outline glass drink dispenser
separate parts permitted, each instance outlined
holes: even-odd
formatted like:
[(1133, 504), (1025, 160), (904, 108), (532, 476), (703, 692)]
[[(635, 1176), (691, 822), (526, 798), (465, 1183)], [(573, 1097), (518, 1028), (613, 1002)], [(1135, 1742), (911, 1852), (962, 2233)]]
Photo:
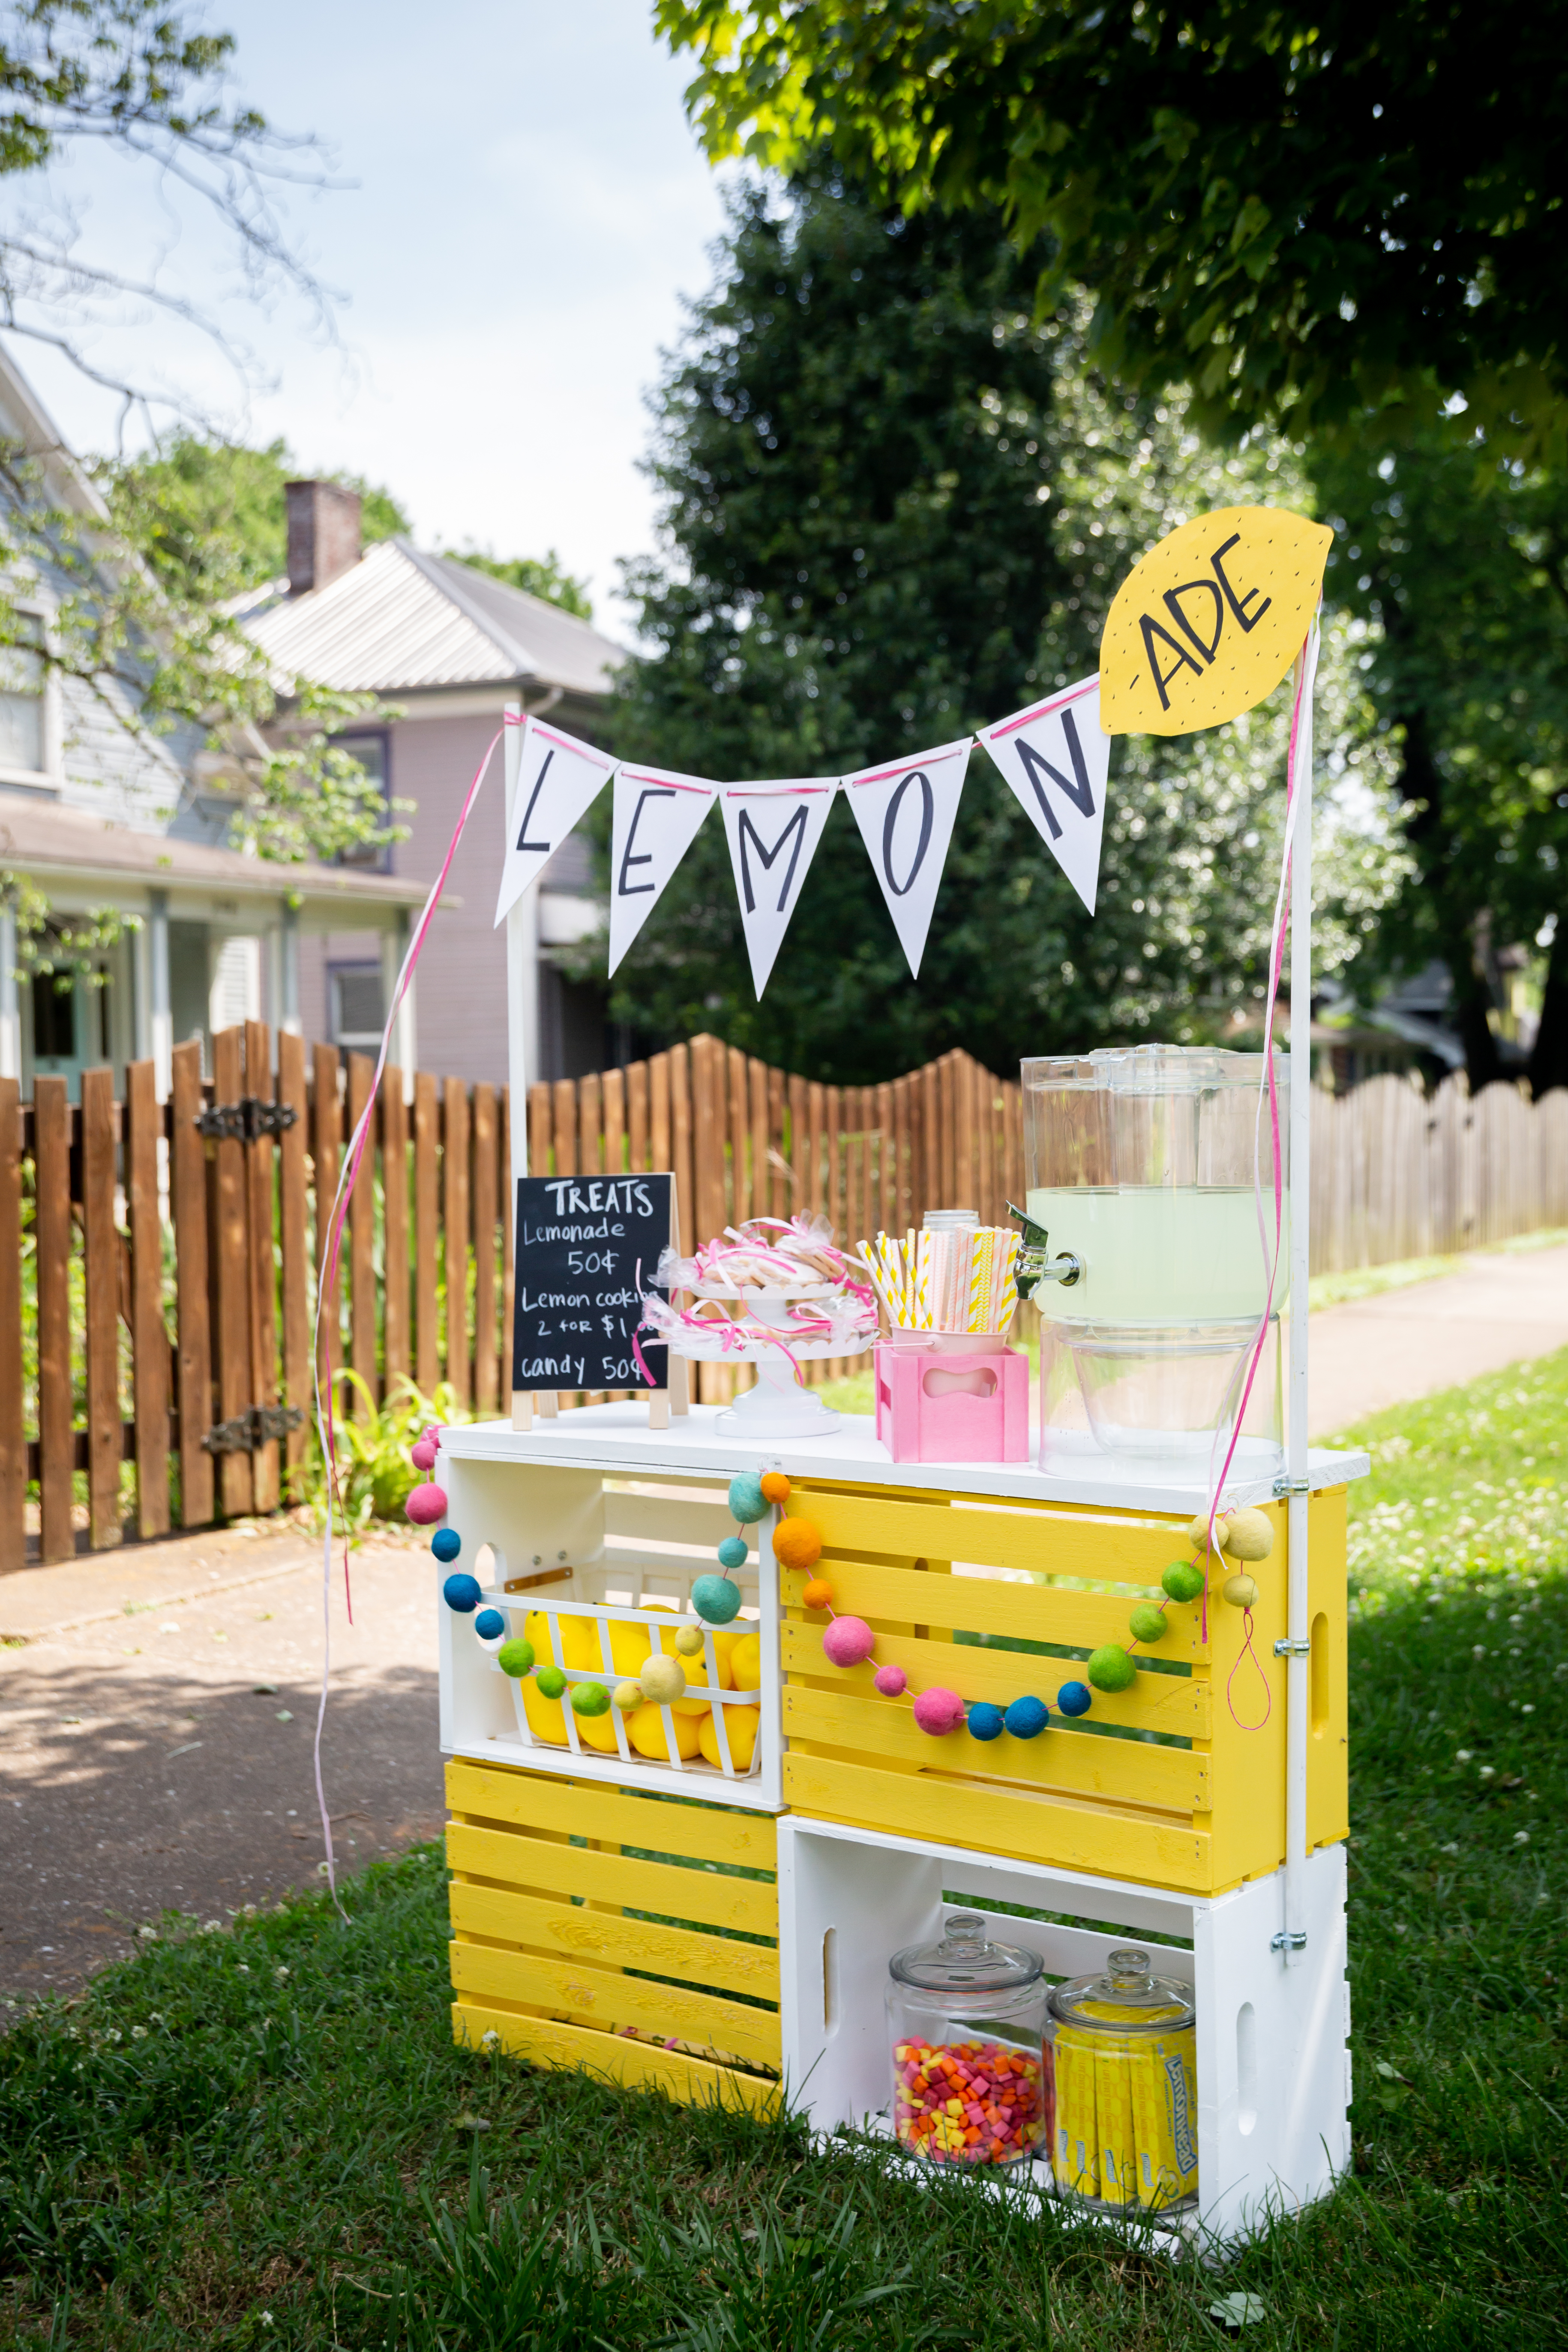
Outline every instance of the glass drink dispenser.
[[(1240, 1475), (1272, 1472), (1280, 1464), (1279, 1332), (1289, 1269), (1289, 1202), (1270, 1297), (1275, 1256), (1274, 1151), (1262, 1055), (1152, 1045), (1024, 1061), (1022, 1068), (1029, 1241), (1043, 1276), (1033, 1296), (1041, 1312), (1042, 1460), (1098, 1452), (1169, 1469), (1184, 1464), (1198, 1480), (1219, 1466), (1242, 1408), (1250, 1356), (1267, 1307), (1272, 1318), (1243, 1420), (1234, 1468)], [(1289, 1056), (1275, 1052), (1282, 1187), (1288, 1186)]]

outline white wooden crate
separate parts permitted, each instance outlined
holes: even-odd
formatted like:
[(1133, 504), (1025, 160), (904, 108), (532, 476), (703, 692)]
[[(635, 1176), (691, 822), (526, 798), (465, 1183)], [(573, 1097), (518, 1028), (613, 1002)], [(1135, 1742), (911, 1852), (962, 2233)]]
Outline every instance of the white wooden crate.
[[(884, 1996), (889, 1956), (903, 1945), (935, 1940), (953, 1896), (985, 1915), (990, 1935), (1040, 1952), (1048, 1975), (1060, 1978), (1102, 1969), (1110, 1951), (1133, 1936), (1151, 1949), (1157, 1972), (1191, 1985), (1195, 2003), (1199, 2199), (1192, 2211), (1149, 2217), (1154, 2226), (1222, 2245), (1327, 2194), (1351, 2160), (1349, 1994), (1345, 1972), (1345, 1849), (1320, 1848), (1305, 1864), (1307, 1947), (1290, 1967), (1270, 1943), (1282, 1926), (1282, 1873), (1210, 1898), (1185, 1895), (788, 1814), (779, 1823), (778, 1874), (784, 2069), (788, 2095), (823, 2134), (846, 2127), (887, 2134), (890, 2084)], [(1118, 1932), (990, 1913), (990, 1904), (1011, 1904), (1106, 1924)], [(1007, 2179), (1054, 2195), (1048, 2162), (1006, 2168)]]
[[(726, 1507), (726, 1483), (637, 1466), (635, 1484), (588, 1467), (456, 1456), (443, 1444), (434, 1476), (448, 1496), (447, 1522), (462, 1538), (458, 1559), (437, 1567), (436, 1584), (440, 1619), (440, 1745), (448, 1753), (640, 1790), (656, 1789), (774, 1812), (782, 1810), (778, 1612), (771, 1535), (774, 1516), (740, 1530)], [(752, 1552), (745, 1567), (727, 1571), (742, 1591), (742, 1622), (762, 1637), (761, 1722), (751, 1769), (731, 1773), (700, 1759), (660, 1762), (626, 1752), (603, 1753), (582, 1743), (570, 1707), (563, 1710), (567, 1746), (538, 1741), (531, 1732), (513, 1682), (476, 1638), (473, 1615), (457, 1615), (439, 1602), (439, 1588), (450, 1572), (465, 1570), (478, 1577), (488, 1605), (502, 1607), (519, 1633), (530, 1612), (658, 1623), (646, 1603), (661, 1600), (684, 1612), (696, 1579), (719, 1572), (716, 1544), (739, 1531), (746, 1536)]]

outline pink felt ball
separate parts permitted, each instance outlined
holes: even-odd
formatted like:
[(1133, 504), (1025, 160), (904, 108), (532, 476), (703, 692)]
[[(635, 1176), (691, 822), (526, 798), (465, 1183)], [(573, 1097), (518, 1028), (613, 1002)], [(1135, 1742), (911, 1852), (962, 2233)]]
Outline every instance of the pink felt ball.
[(415, 1467), (425, 1472), (434, 1470), (437, 1459), (437, 1447), (431, 1440), (423, 1437), (411, 1450), (410, 1459)]
[(824, 1653), (832, 1664), (840, 1667), (850, 1667), (862, 1662), (870, 1655), (875, 1644), (875, 1636), (869, 1626), (860, 1617), (842, 1615), (836, 1618), (825, 1631), (822, 1642)]
[(447, 1498), (445, 1490), (431, 1482), (416, 1486), (408, 1496), (405, 1509), (407, 1518), (415, 1525), (432, 1525), (445, 1517), (447, 1508)]
[(907, 1675), (902, 1668), (895, 1664), (888, 1664), (879, 1668), (874, 1677), (874, 1686), (880, 1695), (896, 1698), (903, 1693), (907, 1685)]
[(438, 1444), (440, 1438), (444, 1433), (444, 1425), (437, 1423), (427, 1424), (422, 1433), (421, 1442), (427, 1442), (434, 1445)]
[(959, 1727), (964, 1719), (964, 1703), (956, 1694), (945, 1688), (938, 1686), (922, 1692), (915, 1700), (913, 1706), (914, 1720), (921, 1730), (935, 1737), (944, 1736)]

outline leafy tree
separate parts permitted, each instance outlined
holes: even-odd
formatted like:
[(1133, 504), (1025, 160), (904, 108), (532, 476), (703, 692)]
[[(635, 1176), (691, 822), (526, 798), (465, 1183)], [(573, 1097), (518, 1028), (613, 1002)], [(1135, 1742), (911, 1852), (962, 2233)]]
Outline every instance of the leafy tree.
[[(102, 461), (94, 471), (121, 532), (146, 561), (162, 587), (173, 597), (216, 602), (278, 579), (286, 572), (286, 484), (303, 471), (280, 437), (257, 449), (186, 428), (146, 456)], [(410, 520), (390, 491), (340, 472), (329, 478), (362, 496), (362, 532), (367, 543), (411, 530)]]
[(587, 622), (594, 618), (587, 583), (567, 572), (555, 549), (549, 550), (542, 558), (523, 557), (506, 559), (470, 547), (444, 551), (448, 557), (552, 604)]
[[(1081, 318), (1032, 318), (1037, 253), (1017, 253), (994, 216), (883, 214), (819, 175), (795, 184), (784, 214), (759, 190), (737, 198), (721, 277), (661, 387), (653, 472), (663, 498), (665, 551), (629, 573), (651, 655), (626, 667), (616, 741), (626, 752), (719, 779), (837, 772), (951, 740), (1096, 667), (1099, 633), (1110, 597), (1135, 556), (1188, 511), (1254, 497), (1300, 505), (1307, 492), (1294, 453), (1270, 445), (1216, 457), (1186, 427), (1180, 402), (1137, 402), (1112, 392), (1084, 362)], [(706, 1025), (750, 1050), (834, 1081), (880, 1079), (960, 1044), (999, 1070), (1025, 1053), (1152, 1035), (1213, 1036), (1256, 1018), (1277, 851), (1283, 745), (1279, 709), (1213, 735), (1173, 742), (1123, 739), (1114, 754), (1099, 914), (1090, 920), (985, 755), (975, 751), (921, 974), (910, 981), (849, 810), (836, 804), (764, 1000), (753, 1002), (722, 833), (711, 816), (616, 979), (615, 1015), (671, 1035)], [(1397, 849), (1330, 821), (1323, 872), (1333, 957), (1349, 959), (1401, 871)], [(1348, 630), (1328, 665), (1326, 750), (1345, 771), (1372, 728)]]
[(1089, 354), (1134, 387), (1194, 384), (1194, 416), (1205, 426), (1285, 419), (1293, 432), (1349, 424), (1367, 405), (1428, 418), (1447, 394), (1462, 394), (1483, 420), (1561, 446), (1568, 369), (1561, 331), (1561, 148), (1568, 76), (1563, 11), (1510, 0), (1482, 9), (1460, 0), (1279, 6), (1268, 0), (1118, 0), (1092, 9), (1008, 0), (912, 0), (875, 7), (847, 0), (656, 0), (655, 23), (672, 46), (699, 57), (689, 100), (709, 151), (794, 169), (823, 141), (877, 195), (907, 207), (1004, 207), (1026, 249), (1044, 229), (1055, 243), (1039, 259), (1048, 289), (1087, 285), (1097, 303)]
[(1380, 925), (1373, 964), (1384, 969), (1418, 967), (1435, 956), (1448, 965), (1472, 1087), (1503, 1075), (1494, 1028), (1497, 950), (1523, 943), (1547, 949), (1542, 1013), (1529, 1071), (1536, 1095), (1568, 1082), (1568, 485), (1562, 473), (1506, 459), (1451, 428), (1427, 431), (1401, 451), (1365, 449), (1320, 461), (1321, 509), (1336, 527), (1328, 592), (1371, 624), (1369, 685), (1402, 752), (1396, 787), (1409, 812), (1405, 833), (1415, 872)]

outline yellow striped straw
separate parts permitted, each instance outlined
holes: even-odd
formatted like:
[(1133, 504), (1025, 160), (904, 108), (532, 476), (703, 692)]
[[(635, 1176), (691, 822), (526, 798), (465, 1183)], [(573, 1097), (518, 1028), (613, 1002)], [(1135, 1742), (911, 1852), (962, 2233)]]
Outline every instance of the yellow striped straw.
[(977, 1234), (972, 1253), (972, 1265), (966, 1329), (971, 1332), (984, 1332), (994, 1328), (987, 1318), (990, 1312), (993, 1266), (995, 1237), (993, 1228), (984, 1228)]

